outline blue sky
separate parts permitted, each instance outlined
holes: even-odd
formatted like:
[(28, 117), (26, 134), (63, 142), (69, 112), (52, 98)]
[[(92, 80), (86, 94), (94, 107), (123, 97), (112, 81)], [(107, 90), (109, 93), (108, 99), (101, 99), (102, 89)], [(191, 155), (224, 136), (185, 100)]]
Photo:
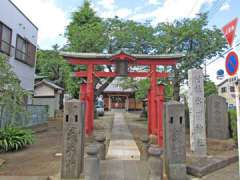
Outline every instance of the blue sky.
[[(131, 19), (136, 21), (143, 22), (146, 20), (152, 20), (152, 24), (155, 25), (160, 22), (173, 21), (173, 20), (188, 17), (193, 18), (198, 12), (210, 11), (210, 21), (209, 26), (215, 25), (220, 28), (235, 17), (240, 18), (240, 13), (239, 9), (240, 5), (240, 0), (137, 0), (133, 1), (127, 0), (91, 0), (92, 6), (99, 16), (106, 18), (117, 16), (124, 19)], [(65, 28), (70, 20), (71, 12), (75, 11), (78, 7), (82, 5), (83, 0), (11, 0), (17, 5), (39, 28), (38, 45), (43, 49), (48, 49), (52, 47), (52, 45), (57, 44), (63, 45), (66, 41), (64, 37)], [(215, 77), (216, 70), (221, 68), (224, 69), (224, 58), (219, 58), (216, 62), (208, 66), (207, 70), (213, 80), (217, 81)], [(240, 41), (240, 28), (238, 27), (236, 35), (235, 42)]]

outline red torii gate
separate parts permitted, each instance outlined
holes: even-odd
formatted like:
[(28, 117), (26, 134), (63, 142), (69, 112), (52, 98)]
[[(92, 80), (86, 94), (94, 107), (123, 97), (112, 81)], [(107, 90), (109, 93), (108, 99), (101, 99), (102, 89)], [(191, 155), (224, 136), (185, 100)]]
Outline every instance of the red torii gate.
[[(175, 66), (178, 60), (184, 56), (180, 54), (170, 55), (148, 55), (134, 54), (130, 55), (121, 51), (119, 54), (107, 54), (85, 53), (78, 53), (62, 52), (61, 55), (68, 60), (69, 63), (73, 65), (87, 65), (87, 71), (80, 71), (74, 73), (75, 77), (83, 77), (87, 78), (87, 83), (80, 84), (80, 99), (86, 102), (86, 117), (85, 122), (86, 134), (90, 135), (92, 133), (94, 126), (94, 87), (94, 78), (110, 77), (114, 77), (124, 75), (130, 77), (149, 77), (151, 84), (148, 93), (148, 133), (153, 134), (157, 136), (158, 144), (163, 147), (163, 114), (164, 92), (164, 85), (160, 84), (159, 86), (157, 83), (157, 78), (166, 78), (170, 75), (166, 72), (157, 72), (157, 65), (168, 66)], [(129, 65), (132, 66), (136, 65), (141, 66), (149, 66), (151, 71), (147, 72), (126, 72)], [(117, 67), (115, 72), (95, 71), (95, 65), (114, 65), (114, 63)]]

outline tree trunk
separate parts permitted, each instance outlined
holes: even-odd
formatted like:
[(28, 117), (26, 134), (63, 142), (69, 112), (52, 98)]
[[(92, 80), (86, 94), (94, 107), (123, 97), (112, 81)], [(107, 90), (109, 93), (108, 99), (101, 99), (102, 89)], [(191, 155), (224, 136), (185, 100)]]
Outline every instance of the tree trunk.
[(174, 89), (174, 91), (173, 94), (174, 92), (173, 96), (175, 101), (180, 101), (180, 82), (178, 81), (174, 81), (173, 87)]
[(180, 84), (179, 71), (176, 69), (176, 65), (174, 68), (174, 73), (173, 88), (173, 99), (176, 101), (180, 101)]

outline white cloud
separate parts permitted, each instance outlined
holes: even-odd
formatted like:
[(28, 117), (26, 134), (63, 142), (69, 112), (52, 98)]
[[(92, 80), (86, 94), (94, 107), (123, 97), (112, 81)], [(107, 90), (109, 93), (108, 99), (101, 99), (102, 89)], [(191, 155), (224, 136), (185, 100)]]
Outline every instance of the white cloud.
[(225, 3), (221, 6), (220, 11), (228, 11), (230, 8), (230, 4), (229, 3)]
[(99, 0), (97, 4), (105, 8), (105, 9), (109, 9), (110, 10), (114, 9), (114, 6), (115, 0), (100, 0), (100, 2)]
[(136, 14), (131, 17), (131, 19), (138, 21), (142, 21), (147, 19), (153, 21), (153, 24), (156, 24), (160, 22), (169, 21), (173, 21), (173, 20), (182, 18), (189, 17), (191, 18), (196, 16), (197, 12), (198, 14), (200, 10), (202, 6), (202, 5), (207, 3), (210, 4), (214, 1), (212, 0), (184, 0), (184, 4), (182, 0), (165, 0), (163, 4), (152, 12), (142, 13)]
[(147, 0), (148, 3), (152, 5), (157, 5), (162, 3), (158, 0)]
[[(33, 22), (39, 29), (38, 40), (38, 44), (39, 44), (41, 48), (50, 48), (49, 46), (54, 45), (48, 43), (52, 40), (59, 40), (59, 35), (64, 33), (66, 25), (67, 25), (68, 21), (65, 14), (63, 10), (56, 6), (55, 0), (23, 0), (13, 0), (13, 1)], [(51, 43), (56, 43), (55, 41)]]
[(116, 15), (119, 17), (124, 18), (128, 17), (132, 12), (133, 11), (127, 8), (120, 8), (122, 9), (118, 9), (116, 12)]
[(112, 18), (116, 16), (118, 16), (120, 18), (126, 18), (130, 16), (133, 12), (134, 11), (128, 8), (120, 8), (116, 5), (115, 0), (99, 0), (97, 3), (92, 5), (92, 6), (98, 14), (100, 17), (105, 18)]

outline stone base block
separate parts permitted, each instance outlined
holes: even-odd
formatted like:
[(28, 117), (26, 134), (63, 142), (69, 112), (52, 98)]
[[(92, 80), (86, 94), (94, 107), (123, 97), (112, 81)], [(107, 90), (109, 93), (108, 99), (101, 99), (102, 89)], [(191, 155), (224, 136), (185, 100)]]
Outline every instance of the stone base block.
[(201, 177), (213, 172), (220, 169), (225, 167), (226, 166), (230, 164), (238, 161), (238, 156), (236, 155), (230, 155), (232, 156), (224, 157), (219, 157), (202, 158), (197, 161), (193, 162), (192, 163), (187, 165), (187, 173), (197, 177)]
[(185, 180), (187, 179), (186, 166), (185, 164), (169, 164), (168, 175), (168, 179), (171, 180)]

